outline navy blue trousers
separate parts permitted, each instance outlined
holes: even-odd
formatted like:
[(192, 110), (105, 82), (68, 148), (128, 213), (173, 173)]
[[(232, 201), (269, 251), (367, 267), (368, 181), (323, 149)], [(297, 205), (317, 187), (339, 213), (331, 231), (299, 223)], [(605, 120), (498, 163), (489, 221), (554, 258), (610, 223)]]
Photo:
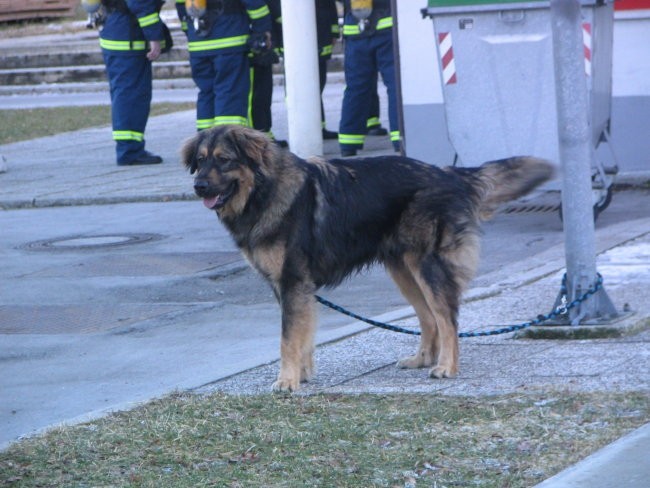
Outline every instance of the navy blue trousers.
[(144, 133), (149, 114), (152, 95), (152, 69), (151, 62), (143, 55), (113, 55), (104, 50), (103, 52), (110, 88), (113, 137), (116, 142), (116, 154), (118, 163), (127, 163), (145, 155), (145, 146)]
[(396, 150), (400, 148), (400, 142), (397, 107), (397, 99), (392, 31), (388, 30), (368, 37), (352, 38), (345, 38), (345, 73), (346, 87), (344, 93), (339, 131), (339, 142), (341, 149), (359, 149), (363, 147), (369, 116), (374, 115), (370, 113), (373, 99), (373, 93), (376, 89), (377, 72), (380, 73), (387, 90), (388, 100), (388, 111), (391, 140)]
[(251, 67), (252, 89), (251, 114), (251, 126), (256, 129), (271, 135), (272, 123), (272, 111), (273, 81), (273, 66), (262, 66), (258, 65)]
[(250, 81), (249, 61), (245, 52), (231, 52), (207, 56), (190, 56), (190, 62), (193, 79), (199, 90), (197, 98), (197, 129), (201, 130), (217, 125), (227, 124), (248, 125), (248, 116)]

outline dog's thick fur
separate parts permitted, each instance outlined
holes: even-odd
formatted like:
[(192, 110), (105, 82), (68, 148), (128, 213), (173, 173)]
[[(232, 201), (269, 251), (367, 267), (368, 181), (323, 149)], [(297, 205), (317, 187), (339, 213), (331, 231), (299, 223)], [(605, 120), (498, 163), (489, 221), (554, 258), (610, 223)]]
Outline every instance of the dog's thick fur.
[(392, 156), (327, 161), (317, 158), (306, 160), (279, 148), (260, 132), (238, 126), (221, 126), (198, 133), (184, 144), (181, 153), (182, 161), (195, 177), (194, 189), (208, 208), (214, 209), (248, 260), (271, 284), (282, 310), (281, 368), (273, 389), (294, 391), (313, 374), (313, 339), (316, 325), (314, 292), (320, 287), (335, 286), (354, 271), (376, 262), (383, 263), (402, 292), (415, 309), (422, 333), (420, 347), (415, 355), (399, 361), (398, 366), (404, 368), (431, 367), (429, 375), (436, 378), (453, 377), (458, 371), (457, 317), (461, 293), (475, 272), (479, 253), (479, 222), (492, 214), (499, 204), (520, 197), (551, 177), (553, 170), (548, 162), (530, 157), (516, 157), (484, 164), (477, 168), (439, 168), (404, 157)]

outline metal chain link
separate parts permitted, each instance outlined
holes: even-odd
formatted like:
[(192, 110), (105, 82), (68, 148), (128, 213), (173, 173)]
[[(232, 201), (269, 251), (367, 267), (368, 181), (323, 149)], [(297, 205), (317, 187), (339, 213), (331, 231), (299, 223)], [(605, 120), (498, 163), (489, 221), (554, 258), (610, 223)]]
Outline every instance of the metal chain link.
[[(560, 293), (562, 304), (555, 309), (544, 315), (538, 315), (535, 319), (516, 325), (502, 327), (494, 330), (474, 332), (462, 332), (457, 335), (462, 338), (490, 336), (513, 332), (537, 325), (559, 316), (564, 315), (570, 310), (574, 308), (589, 298), (602, 288), (603, 282), (603, 277), (597, 272), (597, 280), (593, 287), (589, 288), (584, 294), (567, 304), (567, 292), (566, 281), (567, 277), (565, 272), (563, 276)], [(317, 295), (315, 297), (317, 301), (325, 306), (355, 319), (383, 329), (395, 332), (413, 335), (421, 335), (420, 331), (401, 327), (369, 319), (358, 315)]]

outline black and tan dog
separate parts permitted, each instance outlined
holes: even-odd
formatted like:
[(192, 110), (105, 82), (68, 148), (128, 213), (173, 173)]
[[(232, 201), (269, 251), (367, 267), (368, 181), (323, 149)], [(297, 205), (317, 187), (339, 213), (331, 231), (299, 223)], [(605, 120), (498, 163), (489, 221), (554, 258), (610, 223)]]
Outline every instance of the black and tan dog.
[(518, 157), (486, 163), (477, 168), (439, 168), (404, 157), (392, 156), (327, 161), (317, 158), (304, 160), (274, 144), (263, 133), (237, 126), (222, 126), (201, 132), (186, 142), (182, 150), (182, 161), (195, 177), (194, 188), (209, 209), (214, 210), (248, 260), (271, 284), (282, 310), (281, 368), (274, 390), (295, 390), (313, 374), (313, 339), (316, 327), (314, 294), (319, 287), (336, 285), (353, 272), (375, 262), (383, 263), (402, 292), (415, 309), (422, 331), (420, 347), (415, 355), (399, 361), (399, 368), (431, 367), (429, 375), (436, 378), (453, 377), (458, 371), (457, 317), (461, 292), (475, 273), (479, 252), (479, 221), (490, 216), (499, 204), (523, 195), (551, 177), (553, 170), (548, 162), (530, 157)]

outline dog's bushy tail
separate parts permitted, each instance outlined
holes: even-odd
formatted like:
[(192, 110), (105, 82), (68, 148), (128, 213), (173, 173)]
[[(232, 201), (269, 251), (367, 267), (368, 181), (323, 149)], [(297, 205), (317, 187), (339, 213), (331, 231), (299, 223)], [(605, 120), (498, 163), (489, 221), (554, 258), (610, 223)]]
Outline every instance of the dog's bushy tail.
[(555, 172), (554, 166), (548, 161), (539, 158), (527, 156), (520, 156), (484, 163), (478, 170), (478, 176), (482, 187), (483, 193), (480, 212), (483, 219), (489, 218), (500, 205), (523, 196), (527, 194), (540, 185), (552, 178)]

